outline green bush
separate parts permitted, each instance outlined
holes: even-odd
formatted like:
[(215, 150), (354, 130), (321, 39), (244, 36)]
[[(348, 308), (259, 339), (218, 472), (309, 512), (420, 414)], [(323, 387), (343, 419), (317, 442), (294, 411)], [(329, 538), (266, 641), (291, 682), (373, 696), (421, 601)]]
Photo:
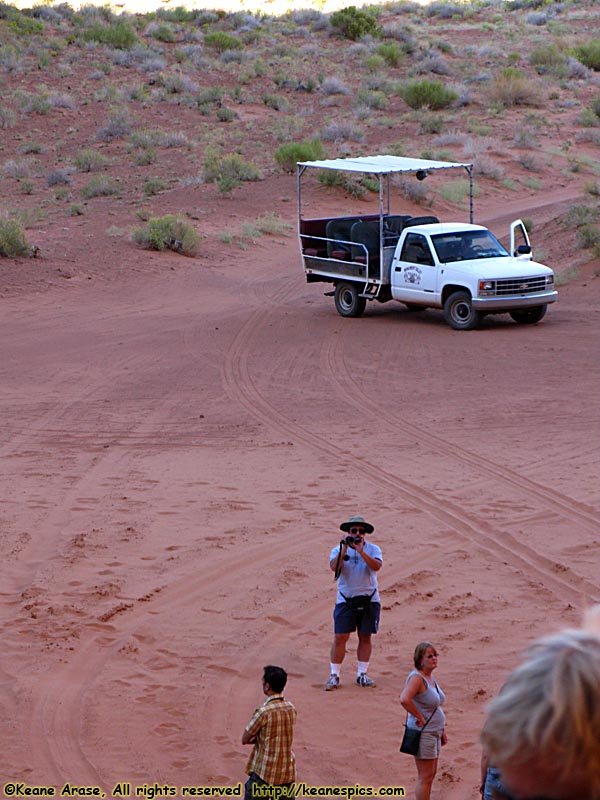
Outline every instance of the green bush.
[(153, 196), (164, 190), (166, 186), (165, 182), (159, 177), (151, 178), (145, 181), (143, 189), (146, 196)]
[(365, 197), (368, 189), (361, 178), (357, 177), (354, 173), (341, 172), (336, 170), (320, 170), (318, 174), (318, 181), (324, 186), (328, 188), (339, 189), (357, 200)]
[(427, 108), (431, 110), (439, 110), (448, 107), (457, 100), (457, 96), (456, 92), (446, 88), (441, 81), (424, 79), (411, 81), (400, 87), (399, 94), (410, 107), (414, 109)]
[(244, 44), (238, 38), (233, 35), (223, 31), (216, 31), (205, 34), (204, 43), (206, 47), (216, 50), (218, 52), (223, 52), (227, 50), (238, 50), (242, 48)]
[(103, 154), (92, 148), (83, 148), (75, 158), (74, 161), (76, 168), (81, 172), (91, 172), (102, 168), (108, 163), (108, 159)]
[(192, 226), (177, 216), (168, 214), (162, 217), (150, 218), (145, 226), (135, 229), (133, 233), (134, 241), (143, 248), (158, 251), (170, 250), (188, 256), (193, 256), (197, 253), (200, 241), (200, 236)]
[(5, 257), (12, 258), (29, 255), (31, 250), (26, 240), (24, 232), (21, 226), (16, 220), (6, 219), (0, 219), (0, 257)]
[(338, 30), (341, 35), (345, 38), (355, 41), (367, 35), (377, 36), (380, 30), (377, 24), (377, 19), (373, 11), (367, 10), (359, 9), (354, 6), (350, 6), (342, 9), (332, 14), (330, 18), (330, 22), (332, 27)]
[(292, 142), (281, 145), (275, 152), (275, 161), (285, 172), (295, 172), (297, 162), (319, 160), (325, 157), (324, 149), (321, 140), (316, 138), (310, 141)]
[(551, 73), (559, 76), (566, 73), (566, 56), (555, 44), (548, 46), (538, 47), (533, 50), (530, 56), (530, 61), (539, 74)]
[(382, 57), (388, 65), (394, 67), (398, 66), (403, 54), (399, 46), (393, 42), (386, 42), (379, 45), (376, 49), (376, 54)]
[(574, 49), (575, 54), (581, 63), (582, 63), (587, 67), (595, 71), (600, 71), (600, 39), (591, 39)]
[(131, 25), (126, 22), (121, 20), (109, 24), (95, 23), (82, 32), (84, 41), (95, 41), (101, 44), (117, 49), (129, 49), (133, 48), (137, 41), (137, 37)]
[(209, 183), (216, 183), (220, 192), (227, 194), (240, 186), (242, 182), (255, 181), (259, 180), (260, 176), (259, 170), (251, 163), (245, 162), (239, 154), (234, 153), (223, 155), (215, 148), (209, 147), (205, 151), (204, 178)]
[(96, 176), (90, 180), (88, 184), (81, 189), (81, 194), (84, 199), (90, 199), (99, 196), (109, 196), (113, 195), (117, 192), (117, 188), (112, 178), (105, 176)]

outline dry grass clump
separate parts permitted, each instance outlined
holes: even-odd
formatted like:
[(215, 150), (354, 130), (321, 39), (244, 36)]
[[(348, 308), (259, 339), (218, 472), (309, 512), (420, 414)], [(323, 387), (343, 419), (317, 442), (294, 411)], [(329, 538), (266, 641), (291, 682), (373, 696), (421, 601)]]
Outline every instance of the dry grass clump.
[(490, 98), (493, 103), (502, 107), (521, 106), (541, 106), (544, 102), (544, 93), (539, 85), (525, 76), (519, 68), (509, 67), (494, 77), (490, 89)]

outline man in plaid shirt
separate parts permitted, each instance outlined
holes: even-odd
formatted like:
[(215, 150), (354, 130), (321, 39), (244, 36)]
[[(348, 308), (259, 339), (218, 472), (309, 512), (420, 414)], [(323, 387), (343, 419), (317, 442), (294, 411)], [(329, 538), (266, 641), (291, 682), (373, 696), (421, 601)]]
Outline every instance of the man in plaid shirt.
[(293, 731), (297, 713), (292, 703), (284, 699), (282, 693), (287, 681), (287, 674), (283, 668), (269, 665), (264, 668), (263, 681), (263, 691), (267, 698), (261, 707), (256, 709), (242, 736), (242, 744), (253, 744), (254, 746), (246, 767), (249, 777), (245, 785), (245, 800), (254, 800), (253, 786), (290, 786), (295, 780), (295, 757), (292, 751)]

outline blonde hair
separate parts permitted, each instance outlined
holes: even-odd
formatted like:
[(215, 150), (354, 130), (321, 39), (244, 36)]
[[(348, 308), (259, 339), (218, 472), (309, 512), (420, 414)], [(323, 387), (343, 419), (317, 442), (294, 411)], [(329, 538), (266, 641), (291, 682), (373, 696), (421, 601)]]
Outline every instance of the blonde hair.
[(488, 716), (482, 732), (482, 742), (493, 764), (502, 770), (502, 765), (542, 765), (559, 780), (568, 781), (571, 775), (588, 787), (586, 800), (600, 800), (600, 605), (586, 614), (584, 629), (563, 631), (535, 642), (526, 654), (524, 662), (511, 673), (499, 694), (488, 706)]

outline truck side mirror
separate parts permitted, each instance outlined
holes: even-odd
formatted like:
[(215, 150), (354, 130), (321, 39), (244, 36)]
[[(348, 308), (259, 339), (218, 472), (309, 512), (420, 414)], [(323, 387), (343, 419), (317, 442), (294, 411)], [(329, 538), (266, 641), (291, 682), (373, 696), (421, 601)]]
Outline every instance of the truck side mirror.
[(530, 245), (522, 244), (517, 247), (517, 254), (520, 255), (529, 255), (532, 251), (532, 249)]

